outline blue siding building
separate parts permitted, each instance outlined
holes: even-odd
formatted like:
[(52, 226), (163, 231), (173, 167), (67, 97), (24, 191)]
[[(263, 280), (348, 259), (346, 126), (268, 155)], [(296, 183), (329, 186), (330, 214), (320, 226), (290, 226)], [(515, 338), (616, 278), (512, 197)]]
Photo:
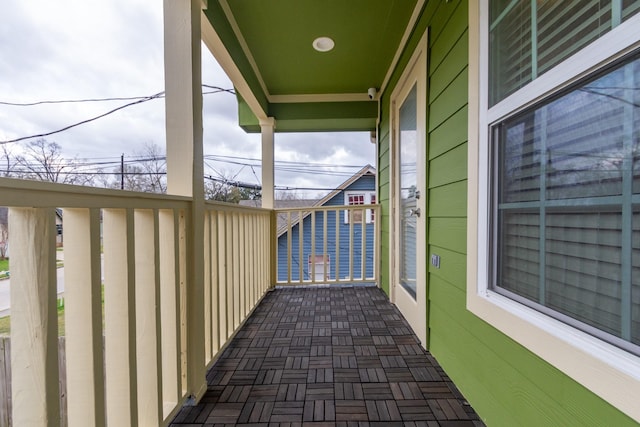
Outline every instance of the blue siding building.
[[(278, 246), (278, 282), (289, 282), (312, 281), (316, 283), (328, 282), (341, 278), (353, 277), (355, 281), (363, 282), (374, 277), (374, 224), (375, 218), (372, 209), (348, 211), (344, 207), (351, 205), (368, 205), (377, 203), (375, 188), (375, 168), (366, 166), (325, 197), (309, 206), (328, 208), (311, 213), (301, 208), (295, 211), (289, 210), (279, 213)], [(287, 215), (291, 216), (291, 228), (288, 227), (289, 219)], [(289, 252), (290, 254), (290, 278), (289, 275)], [(289, 235), (292, 242), (289, 249)], [(302, 256), (299, 251), (302, 243)], [(300, 238), (302, 232), (302, 242)]]

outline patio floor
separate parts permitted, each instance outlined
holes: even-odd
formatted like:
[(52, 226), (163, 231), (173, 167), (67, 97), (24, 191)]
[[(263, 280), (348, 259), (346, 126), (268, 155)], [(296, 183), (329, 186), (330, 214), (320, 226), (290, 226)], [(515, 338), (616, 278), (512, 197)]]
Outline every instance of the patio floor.
[(453, 427), (483, 426), (477, 415), (430, 354), (422, 349), (403, 317), (382, 291), (374, 287), (277, 289), (266, 296), (208, 373), (208, 390), (199, 405), (183, 408), (171, 425), (175, 427), (236, 425), (259, 426), (431, 426)]

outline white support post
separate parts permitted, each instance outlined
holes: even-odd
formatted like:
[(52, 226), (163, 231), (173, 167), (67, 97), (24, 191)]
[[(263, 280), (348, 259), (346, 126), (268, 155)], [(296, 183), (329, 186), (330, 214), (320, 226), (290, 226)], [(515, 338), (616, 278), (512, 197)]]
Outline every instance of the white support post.
[(260, 120), (262, 143), (262, 207), (268, 209), (273, 209), (275, 205), (274, 202), (275, 198), (274, 171), (274, 140), (275, 118), (269, 118), (264, 120)]
[(187, 236), (187, 272), (186, 295), (187, 329), (187, 391), (191, 398), (190, 403), (197, 403), (206, 391), (204, 325), (204, 200), (201, 66), (201, 8), (203, 3), (199, 0), (164, 0), (166, 123), (167, 153), (167, 181), (169, 194), (192, 197), (193, 201)]
[(55, 234), (54, 209), (9, 208), (9, 227), (12, 236), (11, 249), (11, 263), (12, 283), (10, 294), (12, 313), (11, 331), (12, 403), (13, 426), (60, 426), (59, 393), (58, 339), (56, 296)]
[(69, 427), (79, 426), (105, 426), (104, 370), (103, 351), (100, 249), (100, 213), (98, 209), (64, 209), (65, 250), (65, 307), (68, 423)]
[(104, 209), (103, 214), (104, 291), (106, 405), (108, 424), (126, 427), (138, 426), (137, 373), (135, 283), (134, 270), (135, 270), (133, 209)]

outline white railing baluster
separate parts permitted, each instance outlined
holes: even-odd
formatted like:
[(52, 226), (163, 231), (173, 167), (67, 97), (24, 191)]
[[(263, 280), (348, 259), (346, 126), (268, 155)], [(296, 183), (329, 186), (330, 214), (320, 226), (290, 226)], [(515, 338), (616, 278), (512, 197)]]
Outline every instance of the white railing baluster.
[(367, 233), (366, 210), (367, 209), (363, 209), (361, 213), (362, 214), (361, 233), (361, 270), (360, 277), (362, 280), (366, 279), (366, 251), (367, 247), (366, 245), (367, 239), (366, 237)]
[(310, 215), (311, 225), (311, 247), (310, 262), (307, 262), (309, 273), (311, 283), (316, 283), (316, 250), (315, 252), (316, 244), (316, 211), (311, 211)]
[(238, 256), (235, 262), (237, 266), (239, 276), (238, 285), (239, 296), (238, 301), (238, 316), (237, 321), (239, 326), (241, 320), (245, 317), (246, 311), (245, 313), (246, 296), (245, 292), (246, 286), (246, 263), (245, 250), (247, 246), (245, 240), (246, 236), (245, 231), (245, 216), (242, 214), (238, 214), (238, 236), (237, 240), (238, 244)]
[(286, 253), (287, 265), (287, 282), (291, 282), (292, 280), (292, 229), (291, 214), (290, 210), (287, 214), (287, 249)]
[(219, 226), (218, 231), (219, 261), (219, 282), (221, 285), (219, 289), (220, 293), (219, 298), (220, 303), (218, 308), (220, 313), (220, 331), (221, 343), (226, 342), (229, 336), (228, 327), (228, 306), (227, 291), (228, 287), (227, 272), (227, 234), (226, 217), (225, 212), (218, 212), (218, 222)]
[(355, 228), (354, 223), (355, 212), (352, 208), (349, 212), (349, 269), (348, 280), (353, 281), (354, 279), (354, 241), (355, 237), (354, 228)]
[(180, 359), (179, 368), (180, 366), (179, 376), (181, 383), (181, 395), (184, 397), (187, 392), (188, 386), (187, 370), (188, 366), (188, 360), (186, 356), (188, 351), (187, 340), (187, 274), (188, 217), (186, 216), (191, 213), (187, 209), (177, 210), (178, 219), (176, 224), (178, 228), (177, 232), (178, 236), (178, 273), (179, 281), (177, 285), (178, 297), (177, 305), (179, 314), (177, 327), (178, 335), (177, 340), (180, 344)]
[(163, 209), (158, 212), (159, 239), (160, 285), (161, 337), (162, 359), (162, 389), (163, 417), (167, 417), (176, 406), (182, 397), (182, 392), (180, 372), (180, 356), (181, 352), (179, 336), (179, 283), (180, 279), (179, 270), (179, 250), (178, 213), (173, 210)]
[(325, 211), (323, 214), (323, 273), (323, 280), (326, 284), (329, 281), (330, 267), (327, 263), (328, 258), (328, 233), (327, 229), (328, 219), (328, 215), (329, 211)]
[(58, 426), (60, 422), (59, 398), (58, 337), (56, 299), (55, 232), (54, 208), (9, 208), (9, 227), (12, 236), (11, 247), (11, 266), (12, 282), (10, 299), (12, 311), (11, 327), (12, 407), (13, 426)]
[(150, 209), (136, 209), (134, 213), (135, 278), (136, 284), (136, 326), (137, 346), (139, 425), (160, 425), (163, 421), (161, 395), (162, 381), (160, 360), (161, 356), (160, 335), (159, 327), (160, 323), (160, 311), (156, 308), (160, 306), (158, 268), (159, 258), (156, 250), (158, 238), (157, 219), (157, 212)]
[(210, 228), (210, 217), (209, 213), (205, 211), (204, 214), (204, 246), (203, 244), (204, 251), (203, 255), (204, 261), (204, 281), (203, 285), (204, 301), (204, 320), (205, 362), (207, 365), (212, 358), (212, 351), (211, 340), (213, 335), (212, 332), (212, 319), (211, 292), (211, 241), (210, 237), (211, 233)]
[(212, 345), (211, 351), (214, 356), (220, 348), (220, 311), (219, 288), (219, 281), (218, 277), (220, 268), (219, 259), (220, 254), (218, 250), (219, 243), (218, 236), (218, 212), (212, 211), (208, 213), (210, 220), (210, 233), (209, 238), (211, 243), (210, 264), (211, 299), (212, 319), (212, 335), (211, 339)]
[(104, 367), (103, 352), (100, 241), (100, 212), (96, 209), (64, 209), (65, 275), (65, 312), (67, 403), (68, 427), (101, 426), (105, 425)]
[(104, 209), (103, 214), (104, 291), (106, 407), (109, 424), (128, 427), (138, 426), (136, 335), (136, 321), (134, 265), (133, 228), (133, 211), (122, 209)]
[(231, 337), (234, 331), (234, 308), (233, 304), (234, 300), (234, 271), (233, 264), (234, 260), (233, 251), (233, 241), (234, 237), (233, 232), (233, 214), (229, 213), (226, 217), (226, 285), (225, 287), (227, 291), (226, 296), (227, 318), (227, 338)]
[(344, 222), (341, 210), (335, 210), (335, 241), (336, 239), (335, 248), (336, 257), (335, 264), (335, 280), (339, 282), (341, 280), (340, 271), (341, 250), (340, 247), (340, 234), (341, 224)]
[(304, 280), (303, 256), (304, 252), (304, 216), (302, 211), (298, 211), (298, 229), (299, 252), (298, 256), (299, 272), (299, 278), (298, 283), (302, 284)]

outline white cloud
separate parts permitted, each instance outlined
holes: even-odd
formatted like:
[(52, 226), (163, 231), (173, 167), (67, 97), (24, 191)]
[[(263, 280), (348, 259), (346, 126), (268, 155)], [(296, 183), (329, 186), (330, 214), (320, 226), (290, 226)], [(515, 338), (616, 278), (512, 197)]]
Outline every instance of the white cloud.
[[(27, 102), (49, 100), (144, 96), (151, 95), (164, 89), (162, 0), (1, 0), (0, 12), (3, 24), (0, 29), (0, 101)], [(121, 153), (134, 154), (149, 142), (163, 146), (165, 137), (164, 100), (160, 99), (127, 108), (103, 118), (46, 138), (61, 145), (66, 156), (88, 158), (119, 157)], [(276, 159), (318, 163), (361, 165), (374, 162), (375, 148), (366, 133), (317, 134), (303, 133), (299, 134), (276, 134)], [(103, 103), (60, 104), (31, 107), (0, 106), (0, 141), (53, 131), (106, 112), (126, 103), (126, 101)], [(249, 158), (260, 158), (260, 135), (246, 133), (237, 125), (237, 102), (235, 97), (227, 92), (203, 96), (204, 153)], [(344, 178), (313, 173), (309, 174), (279, 172), (276, 177), (278, 185), (309, 187), (331, 187), (339, 184)], [(232, 86), (207, 49), (203, 47), (203, 83), (228, 88)], [(257, 179), (250, 167), (226, 164), (223, 168), (240, 180), (254, 183)], [(260, 178), (260, 170), (254, 169)]]

